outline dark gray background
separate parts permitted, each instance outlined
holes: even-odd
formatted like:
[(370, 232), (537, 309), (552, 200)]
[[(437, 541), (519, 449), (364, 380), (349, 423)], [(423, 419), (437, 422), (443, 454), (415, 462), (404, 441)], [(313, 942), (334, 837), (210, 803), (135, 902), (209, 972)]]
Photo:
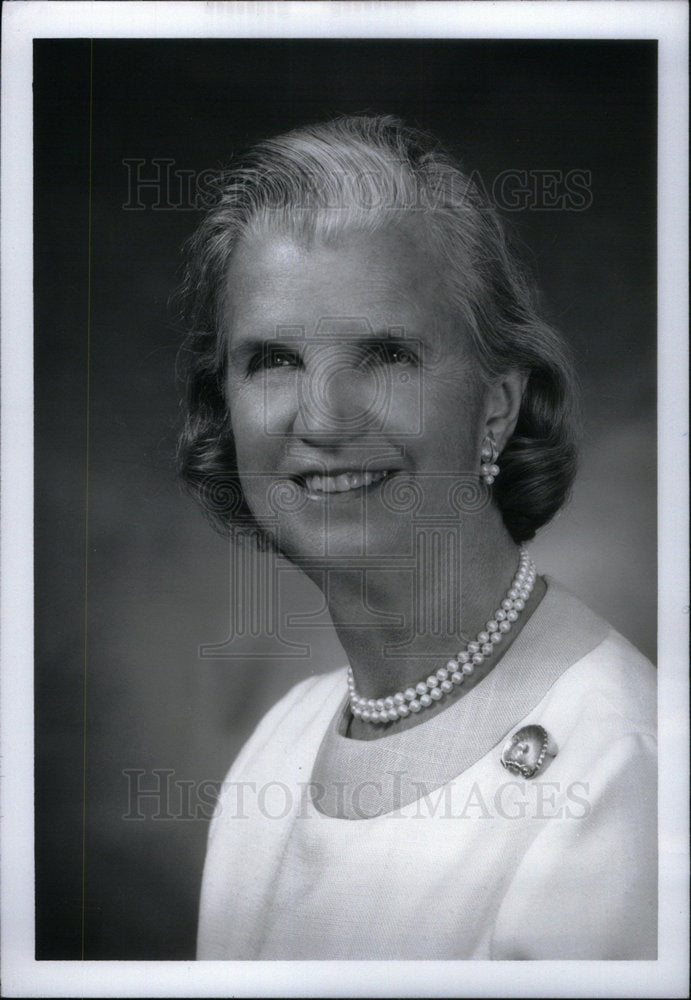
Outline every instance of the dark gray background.
[[(241, 642), (238, 656), (200, 657), (200, 644), (223, 642), (230, 630), (230, 552), (178, 489), (172, 464), (179, 398), (173, 370), (180, 337), (167, 305), (179, 276), (181, 246), (201, 216), (192, 208), (154, 210), (154, 193), (143, 192), (144, 210), (129, 211), (127, 159), (168, 158), (179, 169), (198, 172), (226, 164), (235, 150), (258, 138), (337, 113), (390, 112), (437, 133), (489, 185), (502, 170), (590, 170), (593, 202), (585, 211), (523, 210), (506, 215), (543, 290), (546, 313), (564, 332), (574, 349), (583, 386), (586, 432), (581, 473), (571, 506), (531, 546), (541, 570), (555, 574), (653, 658), (656, 644), (655, 256), (656, 48), (653, 42), (291, 41), (96, 41), (93, 46), (92, 225), (89, 255), (90, 45), (87, 40), (42, 40), (35, 43), (36, 788), (37, 957), (80, 958), (100, 958), (178, 959), (193, 956), (197, 901), (207, 824), (208, 782), (217, 782), (265, 709), (301, 676), (340, 665), (342, 654), (330, 630), (290, 633), (311, 643), (311, 657), (275, 662), (261, 639)], [(154, 819), (155, 802), (141, 802), (142, 820), (128, 818), (128, 770), (143, 771), (142, 785), (154, 785), (153, 768), (171, 771), (171, 781), (191, 781), (191, 807), (201, 806), (200, 818)], [(310, 585), (293, 581), (290, 606), (315, 609), (320, 601)], [(174, 791), (167, 814), (180, 817), (184, 809)]]

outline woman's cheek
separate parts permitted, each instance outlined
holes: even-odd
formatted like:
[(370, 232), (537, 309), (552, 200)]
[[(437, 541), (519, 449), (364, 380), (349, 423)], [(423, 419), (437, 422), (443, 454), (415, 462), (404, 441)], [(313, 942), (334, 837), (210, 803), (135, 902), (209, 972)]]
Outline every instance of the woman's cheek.
[(235, 406), (231, 406), (231, 419), (235, 427), (235, 413), (253, 447), (263, 449), (282, 441), (290, 430), (295, 419), (296, 403), (296, 390), (293, 377), (273, 377), (269, 376), (264, 378), (258, 377), (245, 387), (236, 395)]
[(269, 402), (260, 382), (258, 387), (254, 385), (245, 386), (234, 396), (230, 409), (231, 424), (234, 437), (238, 472), (245, 498), (252, 512), (260, 523), (275, 517), (275, 502), (271, 502), (275, 492), (277, 479), (285, 471), (286, 440), (284, 426), (278, 418), (276, 411), (277, 397)]
[(229, 406), (231, 425), (235, 442), (239, 472), (252, 468), (261, 468), (266, 460), (265, 452), (267, 446), (271, 441), (271, 435), (267, 433), (267, 415), (264, 408), (264, 393), (255, 385), (237, 387), (229, 398)]
[(424, 390), (424, 384), (419, 372), (414, 369), (406, 369), (396, 374), (388, 406), (387, 421), (387, 428), (396, 436), (413, 441), (423, 435), (425, 428), (424, 415), (425, 411)]

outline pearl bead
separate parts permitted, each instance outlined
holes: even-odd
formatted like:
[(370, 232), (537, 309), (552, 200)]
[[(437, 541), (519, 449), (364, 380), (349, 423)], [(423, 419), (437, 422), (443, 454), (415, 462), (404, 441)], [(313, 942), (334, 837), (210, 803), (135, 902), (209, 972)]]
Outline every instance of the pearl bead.
[(409, 687), (404, 691), (404, 696), (407, 702), (412, 702), (415, 698), (416, 694), (415, 689)]
[(390, 721), (397, 721), (399, 717), (397, 709), (392, 707), (388, 710), (387, 714)]
[(519, 599), (514, 600), (514, 607), (516, 611), (520, 611), (524, 610), (525, 605), (523, 599), (517, 598)]
[(389, 696), (384, 699), (384, 709), (391, 710), (394, 706), (394, 702), (393, 697)]
[[(447, 679), (449, 674), (449, 669), (446, 667), (440, 667), (436, 672), (436, 676), (439, 682), (441, 682)], [(455, 661), (450, 661), (454, 664), (452, 669), (455, 669)]]
[(502, 637), (502, 632), (500, 631), (496, 631), (498, 632), (493, 632), (491, 638), (492, 643), (496, 644), (497, 643), (501, 641)]
[(487, 643), (489, 640), (489, 634), (485, 631), (481, 631), (477, 636), (477, 640), (481, 645)]
[(398, 713), (399, 717), (404, 718), (409, 715), (411, 710), (408, 704), (404, 702), (398, 706)]
[(500, 630), (500, 634), (509, 632), (511, 627), (511, 621), (502, 621), (499, 625)]
[(371, 715), (370, 711), (367, 709), (363, 711), (361, 716), (364, 721), (370, 721), (371, 719)]
[(497, 631), (498, 627), (498, 623), (495, 619), (491, 619), (491, 620), (487, 622), (487, 628), (488, 632), (492, 633)]
[(454, 658), (447, 661), (446, 667), (441, 669), (446, 669), (447, 675), (453, 672), (457, 668), (458, 664), (457, 660)]
[(354, 706), (351, 709), (352, 713), (355, 717), (359, 717), (362, 715), (362, 711), (358, 706)]
[(464, 651), (458, 653), (457, 658), (458, 662), (462, 665), (470, 661), (470, 656), (468, 652)]
[(507, 613), (507, 617), (509, 622), (511, 623), (516, 621), (518, 617), (518, 614), (516, 610), (513, 609)]
[(379, 718), (381, 722), (387, 722), (389, 717), (388, 714), (388, 710), (384, 709), (379, 712)]
[(471, 675), (474, 671), (474, 664), (471, 662), (463, 664), (462, 673), (467, 676)]
[(436, 688), (431, 689), (430, 694), (431, 699), (437, 701), (441, 699), (443, 695), (442, 690), (438, 687), (434, 687)]
[(519, 592), (517, 587), (514, 586), (509, 589), (506, 596), (512, 600), (514, 600), (519, 597)]
[(473, 654), (472, 661), (474, 665), (480, 665), (484, 661), (484, 657), (482, 653), (478, 651), (478, 652)]
[(422, 707), (429, 707), (432, 701), (430, 694), (422, 694), (419, 700)]
[(493, 644), (490, 642), (486, 642), (481, 646), (481, 650), (482, 654), (486, 656), (490, 655), (493, 651)]
[(487, 474), (485, 476), (485, 482), (487, 485), (491, 485), (495, 482), (495, 477), (491, 475)]
[(428, 690), (426, 683), (423, 680), (416, 685), (416, 692), (418, 696), (422, 696), (426, 694)]
[(495, 614), (495, 619), (499, 622), (505, 620), (506, 616), (506, 612), (500, 607)]
[(383, 699), (377, 699), (375, 702), (375, 706), (378, 711), (380, 712), (384, 710), (384, 703)]
[(453, 685), (452, 680), (447, 679), (442, 680), (440, 685), (441, 689), (445, 693), (450, 693), (453, 689)]
[(414, 699), (410, 702), (409, 707), (411, 712), (416, 713), (420, 711), (422, 706), (418, 699)]
[(501, 602), (502, 608), (508, 612), (513, 607), (513, 603), (512, 599), (506, 598)]
[(399, 707), (405, 703), (405, 695), (401, 692), (397, 692), (393, 697), (394, 704)]
[(451, 675), (451, 679), (455, 685), (460, 685), (464, 680), (464, 675), (462, 671), (455, 670)]
[(431, 675), (427, 677), (426, 682), (428, 688), (431, 689), (435, 688), (440, 683), (436, 675)]
[(468, 643), (467, 649), (469, 654), (476, 654), (479, 650), (480, 646), (478, 642), (473, 641), (473, 642)]

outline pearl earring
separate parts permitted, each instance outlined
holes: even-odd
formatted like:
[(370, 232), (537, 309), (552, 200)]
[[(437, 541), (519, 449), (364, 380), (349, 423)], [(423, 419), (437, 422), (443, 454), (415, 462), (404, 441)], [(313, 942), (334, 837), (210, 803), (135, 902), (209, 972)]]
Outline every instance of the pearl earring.
[(499, 467), (496, 463), (498, 452), (492, 432), (489, 432), (484, 440), (481, 452), (482, 463), (481, 466), (481, 477), (487, 486), (491, 486), (495, 480), (500, 471)]

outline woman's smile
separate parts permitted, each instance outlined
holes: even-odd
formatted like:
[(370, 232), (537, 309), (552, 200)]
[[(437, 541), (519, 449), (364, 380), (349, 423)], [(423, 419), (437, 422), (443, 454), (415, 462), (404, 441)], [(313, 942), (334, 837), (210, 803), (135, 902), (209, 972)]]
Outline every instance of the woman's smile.
[(355, 495), (361, 495), (372, 487), (378, 487), (390, 473), (386, 470), (376, 471), (365, 471), (345, 470), (326, 474), (307, 474), (298, 478), (297, 482), (307, 491), (308, 497), (312, 500), (320, 500), (349, 498)]

